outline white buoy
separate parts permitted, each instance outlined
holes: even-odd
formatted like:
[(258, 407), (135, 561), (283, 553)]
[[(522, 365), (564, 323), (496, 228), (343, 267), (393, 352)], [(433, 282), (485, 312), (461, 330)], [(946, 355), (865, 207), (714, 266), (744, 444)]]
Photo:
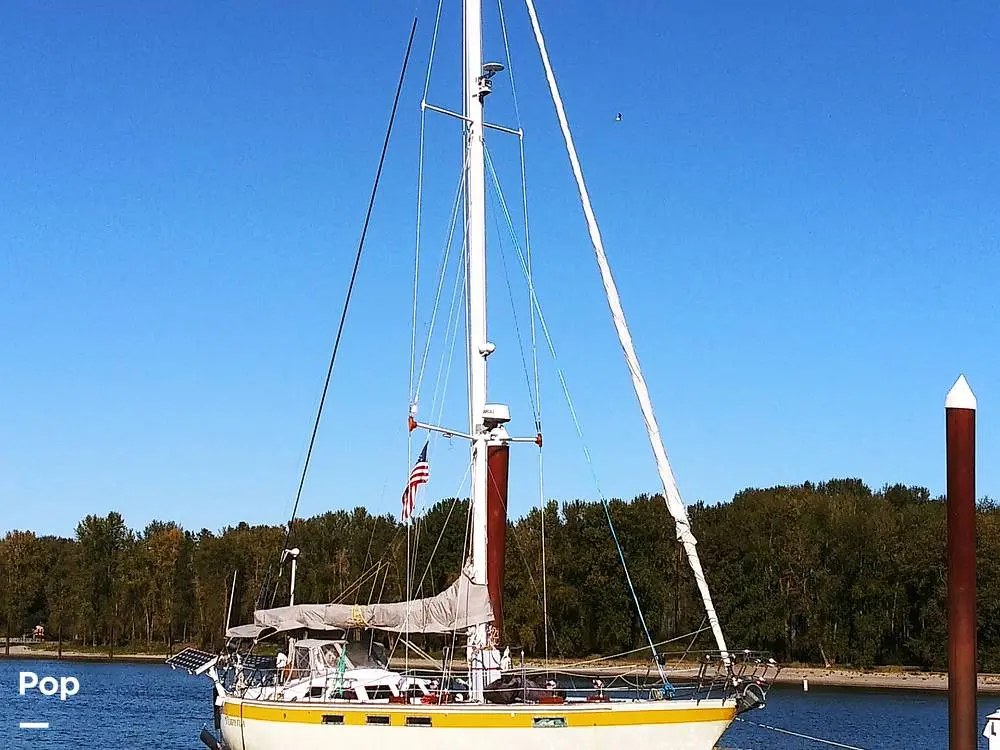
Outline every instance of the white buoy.
[(809, 688), (808, 680), (807, 678), (803, 678), (803, 690), (804, 692), (808, 692)]

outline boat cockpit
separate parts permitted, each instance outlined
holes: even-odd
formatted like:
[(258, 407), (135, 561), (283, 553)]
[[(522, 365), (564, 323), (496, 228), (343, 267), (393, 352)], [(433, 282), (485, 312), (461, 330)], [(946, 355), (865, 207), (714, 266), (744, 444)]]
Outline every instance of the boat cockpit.
[(383, 703), (426, 696), (431, 693), (432, 681), (416, 676), (407, 675), (389, 668), (389, 654), (385, 646), (372, 638), (354, 641), (343, 638), (328, 639), (308, 637), (288, 640), (287, 651), (281, 651), (274, 657), (255, 657), (237, 650), (232, 651), (225, 664), (220, 662), (219, 670), (228, 688), (245, 698), (286, 701), (355, 701), (369, 703)]

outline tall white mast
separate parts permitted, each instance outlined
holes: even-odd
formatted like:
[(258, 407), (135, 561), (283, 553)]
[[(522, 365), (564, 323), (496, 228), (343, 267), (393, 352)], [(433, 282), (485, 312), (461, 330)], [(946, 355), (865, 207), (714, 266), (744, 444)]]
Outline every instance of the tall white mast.
[[(487, 584), (487, 435), (484, 423), (484, 411), (487, 399), (487, 358), (493, 347), (487, 340), (486, 301), (485, 173), (483, 131), (483, 100), (489, 89), (489, 82), (484, 76), (482, 66), (481, 0), (464, 0), (464, 44), (463, 82), (466, 147), (465, 234), (468, 294), (468, 368), (470, 433), (472, 437), (471, 505), (472, 519), (472, 578), (475, 583)], [(482, 698), (483, 678), (481, 663), (474, 653), (476, 647), (485, 647), (486, 635), (485, 625), (479, 625), (471, 636), (470, 665), (472, 669), (474, 698)]]

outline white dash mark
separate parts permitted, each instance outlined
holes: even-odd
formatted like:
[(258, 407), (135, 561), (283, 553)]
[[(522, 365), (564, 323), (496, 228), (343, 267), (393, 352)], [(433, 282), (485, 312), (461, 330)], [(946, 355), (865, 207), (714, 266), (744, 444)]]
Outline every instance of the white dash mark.
[(49, 722), (20, 722), (19, 727), (21, 729), (49, 729)]

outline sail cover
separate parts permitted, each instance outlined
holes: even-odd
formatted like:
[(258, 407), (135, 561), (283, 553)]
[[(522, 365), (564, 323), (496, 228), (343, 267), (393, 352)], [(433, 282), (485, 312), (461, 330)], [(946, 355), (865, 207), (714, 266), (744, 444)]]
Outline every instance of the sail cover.
[(487, 585), (473, 583), (467, 572), (463, 572), (459, 579), (447, 589), (434, 597), (395, 603), (360, 605), (332, 604), (304, 604), (254, 611), (254, 626), (282, 631), (301, 628), (318, 630), (336, 628), (345, 629), (358, 627), (397, 632), (428, 633), (446, 633), (463, 630), (469, 627), (494, 621)]

